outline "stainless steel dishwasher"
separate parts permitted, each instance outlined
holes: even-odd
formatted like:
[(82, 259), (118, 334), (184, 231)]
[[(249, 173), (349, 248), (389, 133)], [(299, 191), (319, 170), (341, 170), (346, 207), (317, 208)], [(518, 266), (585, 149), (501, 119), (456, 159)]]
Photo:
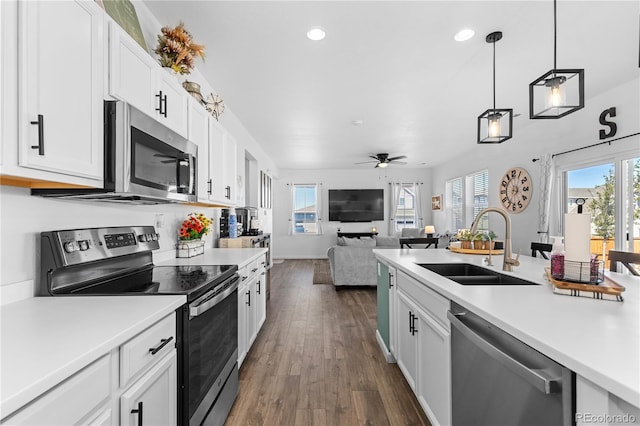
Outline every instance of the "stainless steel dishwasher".
[(448, 317), (451, 323), (452, 426), (489, 425), (530, 425), (535, 426), (574, 425), (575, 400), (574, 396), (575, 378), (574, 373), (463, 307), (452, 301)]

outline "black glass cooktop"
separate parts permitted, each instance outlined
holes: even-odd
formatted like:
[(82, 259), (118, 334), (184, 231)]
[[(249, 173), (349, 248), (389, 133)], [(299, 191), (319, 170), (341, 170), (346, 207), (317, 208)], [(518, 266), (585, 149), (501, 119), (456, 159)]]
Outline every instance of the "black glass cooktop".
[(113, 279), (97, 282), (72, 291), (73, 294), (94, 295), (159, 294), (173, 294), (186, 295), (188, 301), (192, 301), (233, 275), (238, 270), (236, 265), (199, 265), (195, 266), (156, 266), (147, 268)]

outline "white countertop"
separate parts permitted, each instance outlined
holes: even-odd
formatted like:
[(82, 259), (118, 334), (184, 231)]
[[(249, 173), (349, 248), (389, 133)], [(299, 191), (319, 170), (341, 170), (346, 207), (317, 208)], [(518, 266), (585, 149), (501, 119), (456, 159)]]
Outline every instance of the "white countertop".
[(187, 302), (185, 296), (144, 296), (60, 297), (36, 297), (2, 306), (0, 310), (1, 331), (0, 364), (1, 377), (0, 382), (0, 419), (5, 417), (100, 357), (125, 342)]
[(640, 278), (625, 274), (605, 272), (608, 276), (627, 289), (623, 292), (624, 302), (591, 299), (554, 294), (551, 285), (544, 277), (544, 267), (549, 265), (547, 260), (525, 256), (520, 257), (520, 265), (511, 273), (502, 271), (502, 256), (494, 256), (491, 269), (541, 284), (540, 286), (463, 286), (417, 265), (416, 263), (444, 263), (463, 262), (483, 266), (482, 261), (486, 256), (457, 254), (444, 249), (377, 249), (373, 251), (380, 260), (395, 264), (402, 270), (444, 296), (473, 311), (517, 338), (568, 368), (635, 406), (640, 408)]
[(171, 257), (161, 254), (160, 256), (154, 256), (154, 263), (158, 266), (175, 266), (198, 265), (238, 265), (238, 267), (242, 267), (263, 254), (267, 252), (267, 248), (205, 248), (204, 254), (188, 258), (175, 258), (175, 252), (169, 252), (174, 255)]

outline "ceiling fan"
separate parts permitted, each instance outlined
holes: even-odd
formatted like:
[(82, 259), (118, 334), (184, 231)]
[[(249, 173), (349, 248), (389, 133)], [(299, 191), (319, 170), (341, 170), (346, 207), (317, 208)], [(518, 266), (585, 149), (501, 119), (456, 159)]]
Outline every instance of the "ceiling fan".
[(388, 153), (379, 153), (375, 155), (368, 156), (376, 161), (368, 161), (356, 163), (357, 164), (374, 163), (378, 163), (373, 167), (378, 168), (384, 168), (388, 166), (392, 162), (395, 164), (407, 164), (406, 162), (398, 161), (397, 160), (408, 158), (404, 155), (392, 157), (390, 158)]

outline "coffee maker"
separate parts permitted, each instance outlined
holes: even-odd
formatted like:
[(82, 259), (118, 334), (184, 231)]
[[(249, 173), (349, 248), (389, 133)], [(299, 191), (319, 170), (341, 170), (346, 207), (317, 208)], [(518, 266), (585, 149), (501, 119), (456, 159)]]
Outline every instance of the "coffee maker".
[(242, 229), (242, 236), (253, 236), (262, 234), (262, 231), (259, 226), (255, 226), (259, 224), (258, 217), (258, 209), (251, 207), (245, 207), (241, 208), (236, 208), (236, 213), (239, 227), (241, 223)]

